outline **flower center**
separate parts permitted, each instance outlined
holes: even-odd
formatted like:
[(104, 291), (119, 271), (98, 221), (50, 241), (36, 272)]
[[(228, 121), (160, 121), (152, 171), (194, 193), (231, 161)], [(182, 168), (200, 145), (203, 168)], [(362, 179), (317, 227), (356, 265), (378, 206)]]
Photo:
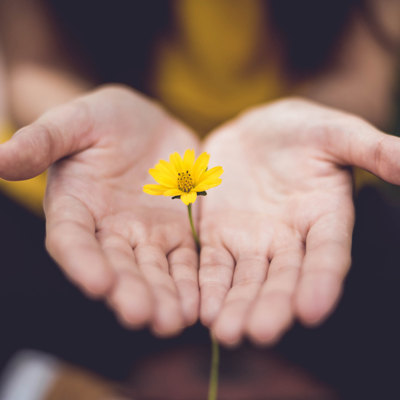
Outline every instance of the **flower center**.
[(178, 173), (178, 189), (184, 192), (188, 193), (194, 187), (194, 183), (190, 173), (188, 171), (184, 172)]

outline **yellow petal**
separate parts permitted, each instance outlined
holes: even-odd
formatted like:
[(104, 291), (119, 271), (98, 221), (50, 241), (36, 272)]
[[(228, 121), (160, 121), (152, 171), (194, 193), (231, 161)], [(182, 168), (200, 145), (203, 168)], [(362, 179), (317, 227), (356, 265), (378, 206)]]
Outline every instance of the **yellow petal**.
[(202, 183), (198, 185), (192, 190), (195, 190), (197, 192), (201, 192), (206, 191), (211, 188), (210, 187), (207, 183)]
[[(164, 165), (160, 163), (153, 168), (157, 171), (175, 180), (177, 175), (178, 174), (174, 172), (170, 172), (172, 171)], [(172, 170), (174, 169), (172, 168), (171, 168)]]
[(197, 159), (193, 167), (192, 174), (194, 180), (197, 181), (201, 173), (206, 170), (210, 157), (210, 155), (205, 152), (203, 152)]
[(185, 170), (191, 172), (195, 161), (195, 154), (194, 150), (189, 150), (189, 149), (185, 151), (185, 152), (183, 160)]
[(223, 167), (214, 167), (209, 170), (203, 173), (196, 182), (198, 184), (205, 182), (207, 180), (212, 180), (217, 178), (224, 172), (222, 168)]
[(143, 192), (153, 195), (163, 195), (166, 190), (168, 190), (168, 188), (166, 188), (160, 185), (150, 184), (143, 186)]
[(159, 163), (169, 170), (175, 178), (178, 172), (172, 164), (164, 160), (160, 160)]
[(180, 155), (176, 152), (170, 155), (170, 162), (178, 173), (183, 171), (183, 161)]
[(170, 189), (164, 192), (164, 196), (172, 196), (170, 197), (181, 195), (185, 193), (178, 189)]
[(146, 184), (148, 185), (144, 185), (144, 187), (154, 190), (165, 191), (165, 190), (169, 190), (169, 188), (162, 185), (154, 184)]
[(217, 186), (221, 184), (222, 182), (223, 181), (219, 178), (211, 180), (209, 179), (203, 182), (196, 186), (193, 190), (194, 190), (197, 192), (207, 191), (209, 189)]
[(210, 187), (208, 188), (211, 188), (215, 187), (221, 184), (222, 183), (222, 179), (218, 178), (217, 179), (209, 180), (208, 179), (205, 183)]
[(196, 201), (197, 197), (197, 192), (193, 191), (192, 191), (188, 194), (191, 196), (190, 201), (190, 203), (194, 203)]
[(177, 188), (177, 180), (172, 178), (168, 173), (168, 175), (160, 172), (154, 169), (149, 169), (149, 173), (156, 181), (158, 183), (164, 186), (171, 188)]
[(186, 205), (189, 205), (190, 203), (194, 203), (197, 197), (197, 193), (195, 192), (189, 192), (191, 193), (186, 193), (181, 196), (181, 198), (182, 202)]

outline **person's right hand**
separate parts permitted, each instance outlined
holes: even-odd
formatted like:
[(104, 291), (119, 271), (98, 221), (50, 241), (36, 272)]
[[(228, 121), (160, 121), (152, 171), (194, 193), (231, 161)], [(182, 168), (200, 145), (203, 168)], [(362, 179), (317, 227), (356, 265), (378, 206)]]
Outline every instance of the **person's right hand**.
[(29, 179), (41, 173), (50, 166), (47, 190), (44, 205), (47, 222), (47, 234), (46, 243), (49, 253), (69, 277), (90, 295), (100, 297), (104, 296), (123, 322), (132, 327), (140, 327), (147, 324), (159, 335), (169, 335), (196, 321), (198, 314), (199, 293), (197, 279), (198, 257), (188, 221), (186, 208), (181, 203), (162, 196), (149, 196), (142, 192), (143, 184), (153, 182), (147, 171), (159, 160), (176, 151), (183, 153), (185, 149), (196, 148), (198, 144), (194, 135), (160, 108), (134, 91), (120, 87), (107, 87), (49, 111), (34, 123), (18, 131), (10, 141), (0, 146), (0, 177), (10, 180)]

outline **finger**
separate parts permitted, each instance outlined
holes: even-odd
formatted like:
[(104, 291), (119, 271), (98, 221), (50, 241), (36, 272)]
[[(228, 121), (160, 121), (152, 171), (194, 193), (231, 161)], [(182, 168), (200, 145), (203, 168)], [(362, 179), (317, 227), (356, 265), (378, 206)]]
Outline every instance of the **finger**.
[(303, 263), (298, 284), (295, 295), (295, 308), (298, 316), (303, 323), (312, 325), (321, 322), (333, 309), (341, 294), (343, 282), (351, 263), (351, 248), (352, 230), (354, 222), (354, 211), (349, 205), (349, 212), (338, 215), (334, 213), (320, 218), (309, 230), (306, 241), (306, 254)]
[[(0, 177), (9, 180), (17, 180), (28, 179), (40, 174), (53, 163), (64, 157), (89, 148), (99, 141), (103, 133), (115, 130), (116, 121), (124, 120), (124, 130), (142, 130), (145, 123), (147, 130), (151, 131), (166, 116), (161, 108), (152, 106), (151, 102), (126, 87), (112, 85), (97, 90), (69, 103), (51, 109), (32, 124), (19, 130), (12, 139), (0, 146)], [(143, 119), (139, 124), (136, 118), (124, 119), (133, 108)], [(153, 112), (149, 113), (151, 107)]]
[(301, 245), (296, 247), (286, 248), (276, 253), (271, 261), (266, 280), (257, 297), (252, 307), (246, 322), (246, 332), (253, 341), (259, 344), (271, 344), (277, 341), (282, 334), (290, 327), (293, 319), (292, 301), (294, 292), (298, 278), (304, 253)]
[(89, 147), (94, 141), (92, 130), (93, 119), (87, 105), (84, 100), (78, 100), (68, 104), (57, 107), (49, 111), (32, 124), (19, 130), (9, 141), (0, 146), (0, 177), (9, 180), (17, 180), (28, 179), (38, 175), (48, 168), (51, 164), (63, 157)]
[(95, 224), (92, 216), (83, 203), (73, 196), (64, 196), (47, 203), (49, 205), (45, 209), (47, 224), (46, 229), (47, 233), (46, 240), (46, 246), (50, 254), (68, 276), (90, 294), (97, 295), (102, 295), (108, 292), (112, 287), (115, 277), (110, 264), (95, 236)]
[(400, 138), (385, 134), (361, 119), (356, 117), (350, 117), (343, 120), (345, 125), (332, 124), (327, 131), (329, 140), (326, 144), (327, 150), (334, 155), (335, 161), (347, 165), (358, 166), (376, 175), (387, 182), (394, 184), (400, 184)]
[(154, 301), (154, 313), (152, 323), (152, 327), (155, 333), (161, 336), (170, 336), (179, 333), (184, 326), (184, 319), (177, 288), (172, 278), (169, 273), (169, 267), (167, 258), (165, 253), (158, 245), (152, 244), (139, 244), (134, 250), (134, 252), (138, 265), (148, 283), (151, 290)]
[(199, 307), (199, 295), (198, 272), (198, 255), (196, 249), (193, 247), (180, 247), (169, 254), (168, 259), (169, 263), (170, 273), (176, 285), (183, 311), (186, 324), (191, 325), (195, 323), (198, 317)]
[(129, 327), (136, 328), (140, 328), (151, 321), (153, 310), (153, 301), (151, 292), (147, 282), (145, 279), (136, 262), (132, 248), (126, 239), (120, 235), (115, 233), (102, 231), (97, 234), (98, 239), (104, 252), (110, 263), (116, 272), (116, 282), (112, 290), (107, 297), (109, 303), (118, 314), (122, 322)]
[(216, 317), (228, 292), (231, 287), (235, 262), (231, 254), (223, 247), (204, 246), (201, 250), (199, 275), (200, 295), (200, 317), (203, 324), (209, 327)]
[(235, 344), (239, 342), (244, 332), (244, 325), (246, 317), (252, 303), (256, 297), (266, 277), (268, 266), (267, 255), (258, 257), (254, 255), (247, 255), (238, 258), (234, 274), (232, 286), (228, 293), (220, 311), (213, 325), (213, 331), (219, 341), (228, 345)]

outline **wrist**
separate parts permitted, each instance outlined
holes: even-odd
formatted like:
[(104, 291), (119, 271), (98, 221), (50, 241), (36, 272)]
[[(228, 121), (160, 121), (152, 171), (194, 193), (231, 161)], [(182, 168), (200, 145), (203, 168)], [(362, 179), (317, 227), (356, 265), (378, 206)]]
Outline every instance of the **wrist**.
[(19, 126), (24, 126), (31, 123), (52, 107), (68, 102), (84, 94), (90, 89), (92, 85), (76, 76), (67, 72), (43, 65), (28, 63), (16, 65), (10, 70), (9, 85), (9, 97), (11, 113)]

